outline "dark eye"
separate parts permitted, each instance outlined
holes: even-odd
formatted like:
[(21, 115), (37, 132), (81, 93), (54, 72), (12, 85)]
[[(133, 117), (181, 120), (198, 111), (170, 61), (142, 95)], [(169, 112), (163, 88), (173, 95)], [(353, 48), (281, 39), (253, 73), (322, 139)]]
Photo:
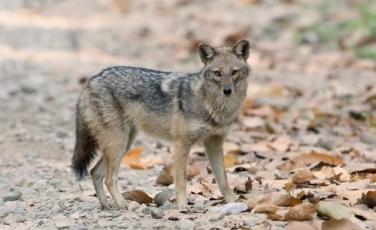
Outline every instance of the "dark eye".
[(231, 74), (234, 75), (235, 75), (240, 71), (238, 70), (233, 70)]
[(221, 76), (221, 72), (219, 71), (213, 71), (214, 75), (220, 77)]

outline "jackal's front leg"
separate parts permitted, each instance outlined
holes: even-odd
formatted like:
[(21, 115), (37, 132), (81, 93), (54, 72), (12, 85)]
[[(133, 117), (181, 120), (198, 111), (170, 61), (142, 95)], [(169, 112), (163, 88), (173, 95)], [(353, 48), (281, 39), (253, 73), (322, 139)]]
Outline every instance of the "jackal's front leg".
[(187, 174), (186, 172), (187, 164), (187, 160), (189, 153), (189, 152), (191, 145), (186, 142), (183, 140), (178, 140), (180, 141), (175, 141), (173, 149), (174, 153), (173, 157), (174, 173), (174, 179), (176, 194), (176, 198), (177, 204), (179, 208), (180, 209), (184, 208), (187, 202), (186, 193)]
[(206, 150), (207, 156), (210, 162), (212, 170), (213, 170), (218, 186), (226, 201), (226, 202), (230, 202), (235, 200), (237, 199), (237, 195), (231, 190), (228, 184), (227, 177), (225, 172), (223, 152), (222, 146), (223, 146), (224, 137), (220, 136), (212, 136), (205, 140), (204, 143)]

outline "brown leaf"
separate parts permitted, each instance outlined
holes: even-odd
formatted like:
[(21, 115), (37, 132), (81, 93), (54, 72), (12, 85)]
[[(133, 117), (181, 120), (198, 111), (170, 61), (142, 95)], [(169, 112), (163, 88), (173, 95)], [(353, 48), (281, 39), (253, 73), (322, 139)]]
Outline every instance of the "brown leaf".
[[(241, 177), (239, 176), (235, 178), (229, 178), (230, 183), (233, 185), (235, 191), (237, 192), (244, 193), (248, 193), (252, 188), (252, 179), (249, 177)], [(231, 175), (233, 174), (228, 174)]]
[(349, 220), (347, 219), (343, 219), (339, 220), (332, 220), (324, 221), (322, 224), (321, 229), (324, 230), (360, 230), (361, 228)]
[(168, 164), (170, 165), (166, 165), (160, 173), (158, 177), (157, 178), (156, 183), (158, 184), (167, 186), (173, 183), (173, 178), (172, 171), (173, 167), (172, 164)]
[(122, 164), (134, 169), (143, 169), (147, 168), (145, 166), (141, 164), (141, 154), (143, 150), (141, 147), (137, 147), (128, 151), (125, 155), (122, 160)]
[(315, 179), (315, 177), (311, 170), (310, 171), (307, 167), (296, 172), (292, 179), (292, 182), (296, 184), (300, 184), (307, 183), (314, 179)]
[(225, 168), (229, 168), (235, 165), (235, 164), (237, 160), (236, 156), (234, 155), (228, 155), (224, 156), (224, 162)]
[(278, 207), (273, 205), (256, 205), (256, 206), (253, 210), (254, 213), (258, 213), (273, 214), (278, 210)]
[(292, 221), (288, 223), (286, 227), (286, 230), (315, 230), (317, 229), (308, 223), (304, 222), (302, 222)]
[(359, 216), (367, 220), (370, 220), (376, 222), (376, 212), (373, 210), (363, 206), (364, 205), (357, 205), (357, 206), (352, 208), (353, 213), (354, 211), (355, 216), (359, 217)]
[(302, 203), (302, 201), (288, 194), (279, 194), (274, 197), (273, 202), (275, 204), (278, 206), (287, 207), (292, 207)]
[(140, 190), (135, 190), (131, 191), (125, 192), (122, 194), (124, 198), (130, 200), (135, 201), (141, 204), (145, 204), (153, 202), (153, 199), (148, 195), (144, 192)]
[(376, 191), (368, 191), (365, 195), (363, 192), (362, 196), (359, 201), (360, 204), (364, 204), (368, 207), (372, 209), (373, 208), (376, 206)]
[(267, 215), (270, 220), (277, 221), (284, 221), (284, 217), (281, 215), (274, 213), (271, 213), (267, 214)]
[(246, 131), (249, 131), (253, 129), (260, 128), (264, 127), (265, 125), (265, 121), (262, 119), (258, 117), (247, 117), (245, 118), (244, 118), (242, 122), (243, 122), (243, 126), (245, 127)]
[(321, 162), (329, 165), (338, 166), (342, 164), (342, 160), (338, 157), (330, 155), (323, 153), (318, 153), (312, 152), (314, 153), (303, 154), (298, 156), (286, 163), (278, 167), (280, 169), (286, 171), (290, 171), (297, 168), (305, 167), (312, 164)]
[(267, 195), (269, 196), (263, 196), (263, 195), (256, 197), (250, 197), (247, 202), (249, 209), (254, 209), (252, 210), (254, 213), (258, 213), (273, 214), (277, 212), (278, 208), (273, 202), (272, 198), (272, 194)]
[(301, 204), (300, 204), (291, 208), (290, 209), (285, 216), (285, 220), (290, 221), (298, 221), (311, 220), (313, 219), (313, 215), (316, 211), (316, 209), (314, 205), (310, 203), (303, 203)]
[(238, 154), (240, 152), (240, 148), (237, 144), (230, 142), (225, 142), (223, 146), (223, 151), (225, 155)]
[(284, 152), (288, 150), (292, 144), (292, 140), (290, 138), (286, 137), (280, 137), (278, 138), (269, 144), (269, 146), (275, 150), (280, 152)]

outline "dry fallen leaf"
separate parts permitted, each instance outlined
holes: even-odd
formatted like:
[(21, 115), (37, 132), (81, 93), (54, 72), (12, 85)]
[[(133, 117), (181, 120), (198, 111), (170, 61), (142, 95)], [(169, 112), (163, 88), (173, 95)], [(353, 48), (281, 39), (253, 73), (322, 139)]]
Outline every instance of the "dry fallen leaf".
[(130, 191), (122, 193), (122, 194), (124, 198), (130, 200), (135, 201), (141, 204), (145, 204), (153, 202), (153, 199), (148, 195), (144, 192), (140, 190), (132, 190), (134, 191)]
[(314, 205), (310, 203), (303, 203), (293, 207), (286, 213), (285, 218), (286, 221), (297, 221), (312, 220), (314, 215), (316, 211), (316, 209)]
[(240, 152), (240, 148), (237, 144), (230, 142), (225, 142), (223, 145), (223, 151), (225, 155), (238, 154)]
[(237, 160), (236, 156), (234, 155), (228, 155), (224, 156), (224, 162), (225, 168), (229, 168), (235, 165), (235, 164)]
[(162, 170), (157, 178), (156, 183), (158, 184), (167, 186), (173, 183), (173, 178), (174, 180), (172, 173), (172, 164), (167, 164), (169, 165), (164, 166), (163, 170)]
[(243, 175), (235, 174), (228, 174), (228, 180), (231, 188), (232, 187), (233, 187), (235, 192), (244, 193), (248, 193), (252, 188), (252, 179)]
[(367, 220), (370, 220), (376, 222), (376, 212), (372, 209), (367, 209), (369, 208), (362, 206), (364, 205), (357, 205), (356, 207), (352, 207), (352, 210), (357, 217), (359, 216)]
[(309, 168), (303, 168), (305, 169), (298, 170), (295, 174), (292, 179), (292, 182), (296, 184), (300, 184), (307, 183), (314, 179), (315, 179), (315, 177), (311, 170), (307, 169)]
[(339, 220), (334, 220), (324, 221), (322, 224), (321, 229), (324, 230), (360, 230), (361, 228), (349, 220), (347, 219), (343, 219)]
[(293, 143), (291, 139), (285, 136), (281, 136), (283, 137), (280, 137), (275, 140), (267, 145), (269, 146), (273, 149), (280, 152), (284, 152), (288, 150), (292, 144)]
[(143, 169), (147, 168), (145, 166), (141, 164), (141, 154), (143, 150), (141, 147), (137, 147), (128, 151), (125, 155), (122, 160), (122, 164), (134, 169)]
[(247, 117), (243, 119), (243, 125), (247, 131), (249, 131), (257, 128), (261, 128), (265, 126), (265, 121), (262, 119), (258, 117)]
[(373, 208), (376, 206), (376, 191), (369, 191), (365, 194), (362, 194), (362, 196), (359, 201), (360, 204), (364, 204), (368, 207), (372, 209)]
[(302, 203), (302, 201), (301, 200), (294, 197), (289, 194), (276, 194), (273, 199), (273, 203), (277, 205), (277, 206), (286, 207), (292, 207)]
[(338, 157), (323, 153), (318, 153), (312, 152), (314, 153), (303, 154), (298, 156), (286, 163), (278, 167), (280, 169), (286, 171), (290, 171), (294, 169), (308, 166), (308, 165), (321, 162), (329, 165), (338, 166), (342, 164), (342, 160)]
[(316, 230), (316, 228), (311, 225), (310, 224), (305, 222), (292, 221), (288, 223), (286, 227), (286, 230)]

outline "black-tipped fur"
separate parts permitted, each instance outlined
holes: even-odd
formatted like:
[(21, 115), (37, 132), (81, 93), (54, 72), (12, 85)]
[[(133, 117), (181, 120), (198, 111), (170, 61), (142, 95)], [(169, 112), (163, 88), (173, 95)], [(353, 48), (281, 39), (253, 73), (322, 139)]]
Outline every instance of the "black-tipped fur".
[(80, 180), (88, 174), (87, 168), (96, 155), (97, 147), (98, 146), (96, 140), (92, 136), (89, 131), (87, 126), (84, 122), (81, 116), (79, 107), (77, 104), (76, 117), (76, 143), (74, 149), (74, 153), (72, 159), (72, 167), (77, 179)]

